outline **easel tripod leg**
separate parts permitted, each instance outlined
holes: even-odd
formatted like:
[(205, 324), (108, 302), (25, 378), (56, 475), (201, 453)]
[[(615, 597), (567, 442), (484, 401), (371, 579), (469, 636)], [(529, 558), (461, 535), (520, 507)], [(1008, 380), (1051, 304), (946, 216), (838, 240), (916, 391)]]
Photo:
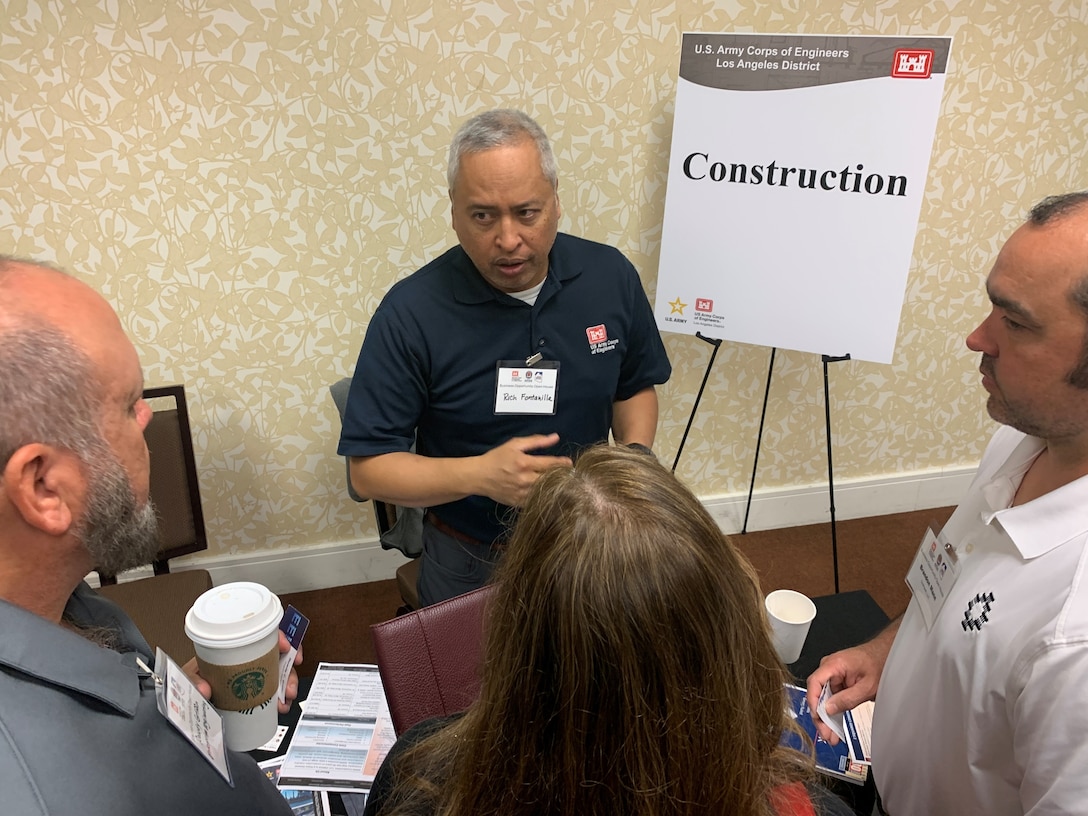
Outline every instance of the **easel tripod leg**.
[(762, 437), (767, 409), (770, 389), (777, 348), (772, 347), (766, 381), (764, 397), (756, 443), (754, 460), (743, 525), (740, 533), (745, 535), (752, 501)]
[(825, 407), (825, 427), (828, 462), (829, 495), (832, 547), (834, 582), (834, 590), (837, 595), (840, 591), (837, 543), (837, 536), (834, 495), (831, 423), (829, 392), (828, 363), (849, 360), (851, 355), (834, 357), (822, 354)]

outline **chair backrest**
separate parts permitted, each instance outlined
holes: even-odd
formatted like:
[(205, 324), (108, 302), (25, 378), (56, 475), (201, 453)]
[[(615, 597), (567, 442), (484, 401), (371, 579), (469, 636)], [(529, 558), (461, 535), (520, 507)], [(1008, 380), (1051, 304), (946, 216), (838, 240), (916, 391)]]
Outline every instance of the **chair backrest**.
[[(407, 610), (420, 608), (418, 589), (419, 564), (418, 559), (422, 552), (422, 533), (423, 509), (416, 507), (401, 507), (373, 498), (372, 505), (382, 549), (396, 549), (411, 560), (397, 568), (396, 575), (399, 590)], [(345, 414), (352, 379), (346, 376), (328, 387), (342, 422)], [(367, 500), (355, 491), (351, 481), (350, 459), (345, 458), (347, 492), (354, 501), (363, 502)]]
[(170, 573), (169, 559), (208, 549), (184, 386), (176, 385), (144, 390), (143, 396), (152, 407), (153, 417), (144, 432), (150, 459), (150, 495), (157, 508), (161, 546), (153, 562), (154, 576), (118, 584), (115, 576), (101, 575), (99, 593), (118, 604), (132, 619), (152, 647), (160, 646), (180, 665), (194, 656), (194, 649), (184, 630), (184, 615), (201, 594), (212, 587), (212, 579), (206, 569), (192, 569)]
[[(410, 558), (417, 558), (422, 553), (422, 526), (423, 512), (422, 508), (401, 507), (373, 498), (372, 503), (381, 545), (384, 549), (397, 549)], [(351, 377), (344, 377), (328, 387), (342, 422), (345, 413), (351, 382)], [(347, 492), (352, 499), (358, 502), (364, 502), (368, 500), (356, 492), (351, 482), (350, 459), (345, 458)], [(415, 603), (408, 602), (413, 607), (418, 606), (418, 598)]]
[[(342, 422), (344, 417), (351, 381), (351, 377), (345, 377), (329, 386), (330, 392)], [(365, 502), (366, 498), (359, 495), (352, 485), (350, 475), (350, 460), (345, 456), (347, 492), (354, 501)], [(383, 513), (378, 513), (378, 505), (384, 503), (375, 501), (375, 512), (380, 533), (385, 531), (392, 524), (385, 520), (386, 526), (383, 530)]]
[(420, 721), (463, 711), (479, 695), (486, 610), (494, 587), (486, 586), (468, 593), (371, 626), (377, 661), (395, 730), (399, 734)]
[[(156, 575), (169, 572), (168, 559), (204, 550), (208, 547), (189, 417), (184, 386), (175, 385), (144, 390), (144, 399), (153, 402), (153, 418), (145, 431), (150, 457), (150, 493), (158, 508), (162, 544), (155, 562)], [(165, 398), (174, 404), (155, 409), (154, 404)]]
[[(147, 388), (142, 395), (151, 405), (153, 412), (152, 419), (145, 430), (150, 462), (149, 492), (158, 512), (161, 547), (152, 563), (155, 575), (169, 573), (169, 559), (208, 549), (184, 385)], [(99, 575), (103, 584), (115, 583), (116, 576)]]

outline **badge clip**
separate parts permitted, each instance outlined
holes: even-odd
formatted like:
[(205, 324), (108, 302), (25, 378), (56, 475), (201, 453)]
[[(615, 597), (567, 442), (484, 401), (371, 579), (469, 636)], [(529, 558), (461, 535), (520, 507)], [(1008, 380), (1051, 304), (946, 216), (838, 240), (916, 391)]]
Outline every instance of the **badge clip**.
[(161, 687), (163, 684), (162, 678), (158, 675), (138, 656), (136, 656), (135, 661), (139, 668), (153, 679), (157, 687)]
[(532, 355), (526, 359), (525, 364), (527, 367), (531, 367), (543, 359), (543, 354), (538, 352)]

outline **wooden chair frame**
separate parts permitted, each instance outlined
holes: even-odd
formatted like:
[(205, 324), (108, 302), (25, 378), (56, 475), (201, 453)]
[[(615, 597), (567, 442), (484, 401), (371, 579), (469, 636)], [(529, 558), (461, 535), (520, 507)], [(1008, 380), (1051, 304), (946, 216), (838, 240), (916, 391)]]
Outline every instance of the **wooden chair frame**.
[[(178, 488), (175, 474), (165, 475), (165, 468), (177, 469), (177, 462), (167, 463), (163, 458), (167, 452), (157, 448), (157, 432), (169, 433), (171, 429), (160, 426), (151, 431), (152, 423), (166, 421), (174, 413), (177, 433), (176, 448), (171, 444), (169, 453), (174, 456), (180, 455), (184, 476), (184, 485), (188, 493), (187, 502), (180, 503), (186, 507), (189, 519), (179, 520), (164, 518), (162, 512), (167, 505), (166, 501), (157, 502), (160, 513), (160, 530), (190, 520), (193, 534), (183, 542), (161, 548), (152, 562), (154, 575), (169, 574), (169, 559), (205, 550), (208, 546), (189, 416), (184, 385), (171, 385), (145, 389), (142, 396), (146, 401), (167, 398), (173, 399), (174, 407), (155, 411), (145, 434), (149, 444), (151, 496), (153, 501), (166, 490)], [(100, 574), (100, 584), (105, 585), (116, 584), (116, 576)], [(177, 507), (178, 503), (171, 500), (168, 506)]]

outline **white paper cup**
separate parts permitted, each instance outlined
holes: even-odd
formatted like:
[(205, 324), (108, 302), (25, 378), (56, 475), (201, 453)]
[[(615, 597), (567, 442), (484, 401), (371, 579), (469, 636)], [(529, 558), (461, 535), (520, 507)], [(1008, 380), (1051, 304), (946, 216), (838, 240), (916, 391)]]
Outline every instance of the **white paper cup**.
[(781, 589), (769, 593), (764, 601), (771, 627), (773, 643), (776, 651), (783, 663), (788, 664), (795, 662), (800, 656), (812, 621), (817, 613), (813, 601), (803, 594), (789, 589)]
[(283, 615), (282, 606), (277, 596), (262, 585), (249, 582), (235, 582), (213, 588), (200, 596), (185, 616), (185, 629), (194, 646), (201, 675), (212, 687), (212, 705), (222, 714), (227, 748), (238, 751), (253, 750), (268, 741), (275, 733), (278, 722), (278, 627)]

